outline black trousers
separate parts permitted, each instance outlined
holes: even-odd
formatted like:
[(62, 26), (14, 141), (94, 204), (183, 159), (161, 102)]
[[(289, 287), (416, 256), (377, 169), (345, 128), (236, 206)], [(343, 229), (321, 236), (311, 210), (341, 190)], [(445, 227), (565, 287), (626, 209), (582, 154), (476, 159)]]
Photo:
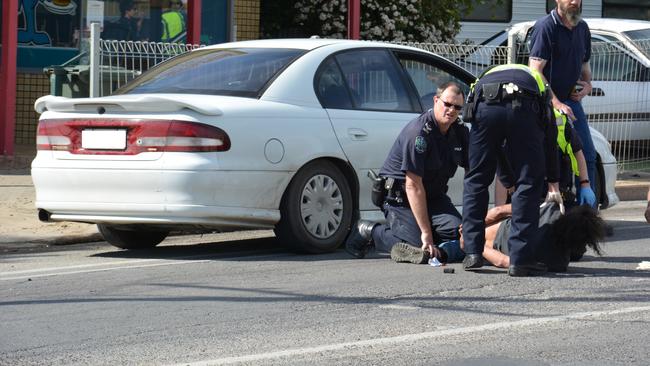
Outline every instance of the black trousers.
[[(409, 206), (394, 206), (386, 202), (383, 207), (387, 223), (375, 226), (372, 232), (372, 236), (377, 250), (381, 252), (389, 252), (394, 245), (399, 242), (404, 242), (417, 247), (422, 247), (421, 236), (421, 232), (414, 216)], [(434, 242), (438, 244), (442, 242), (458, 239), (458, 228), (461, 223), (461, 218), (460, 214), (446, 194), (441, 194), (436, 199), (430, 200), (427, 204), (428, 213), (433, 231), (434, 237)]]
[(485, 244), (485, 218), (488, 208), (489, 194), (488, 189), (495, 176), (499, 151), (502, 147), (503, 141), (507, 141), (507, 157), (514, 174), (516, 189), (512, 197), (513, 216), (510, 236), (508, 242), (511, 264), (525, 264), (533, 262), (537, 244), (536, 231), (538, 226), (540, 197), (542, 193), (545, 171), (544, 156), (544, 132), (540, 124), (541, 116), (537, 102), (525, 99), (516, 102), (502, 101), (495, 104), (488, 104), (481, 102), (477, 105), (476, 118), (470, 131), (469, 146), (469, 170), (464, 179), (463, 210), (463, 231), (466, 254), (481, 254)]

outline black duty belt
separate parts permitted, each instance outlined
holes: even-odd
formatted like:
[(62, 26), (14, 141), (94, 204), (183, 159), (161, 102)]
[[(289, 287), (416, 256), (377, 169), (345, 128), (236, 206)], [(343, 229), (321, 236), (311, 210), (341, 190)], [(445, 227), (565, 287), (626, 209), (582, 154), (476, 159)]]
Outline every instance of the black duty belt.
[(481, 86), (481, 91), (478, 100), (479, 101), (490, 103), (491, 102), (493, 103), (510, 100), (520, 99), (533, 100), (540, 100), (541, 96), (537, 93), (512, 83), (486, 83)]

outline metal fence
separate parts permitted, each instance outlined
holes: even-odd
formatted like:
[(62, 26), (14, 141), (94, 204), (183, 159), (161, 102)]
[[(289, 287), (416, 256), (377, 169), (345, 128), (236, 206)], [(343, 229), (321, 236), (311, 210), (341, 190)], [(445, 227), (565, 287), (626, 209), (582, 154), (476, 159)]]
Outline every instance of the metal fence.
[[(582, 104), (591, 126), (603, 134), (612, 146), (612, 151), (618, 161), (619, 171), (634, 170), (650, 170), (650, 68), (643, 63), (643, 55), (650, 56), (650, 40), (637, 41), (634, 45), (618, 41), (593, 39), (590, 63), (592, 70), (592, 93), (583, 99)], [(515, 47), (447, 44), (433, 44), (411, 43), (409, 45), (435, 53), (445, 57), (476, 75), (492, 65), (505, 64), (509, 62), (527, 63), (529, 51), (526, 44), (521, 44)]]
[[(625, 43), (605, 41), (592, 43), (591, 65), (593, 72), (593, 92), (583, 100), (583, 105), (591, 125), (605, 136), (612, 145), (612, 150), (619, 163), (619, 171), (630, 170), (650, 170), (650, 68), (644, 66)], [(187, 52), (201, 46), (193, 45), (97, 40), (96, 55), (98, 61), (95, 67), (99, 88), (98, 96), (108, 95), (151, 67), (174, 56)], [(527, 63), (528, 48), (524, 45), (515, 50), (505, 46), (492, 46), (448, 44), (410, 43), (409, 45), (435, 53), (448, 59), (477, 75), (489, 66), (511, 62)], [(650, 40), (637, 43), (641, 49), (635, 51), (650, 55)]]
[(170, 58), (187, 52), (200, 46), (196, 45), (165, 43), (141, 42), (106, 40), (99, 40), (99, 75), (98, 82), (100, 86), (98, 96), (102, 96), (109, 95), (116, 90), (152, 67)]

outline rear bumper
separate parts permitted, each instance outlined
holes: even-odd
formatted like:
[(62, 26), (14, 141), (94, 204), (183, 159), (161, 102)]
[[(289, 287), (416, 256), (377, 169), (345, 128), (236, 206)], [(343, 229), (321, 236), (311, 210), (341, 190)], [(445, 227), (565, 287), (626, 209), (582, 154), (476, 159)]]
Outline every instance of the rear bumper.
[(32, 165), (32, 176), (36, 193), (36, 208), (46, 210), (50, 221), (71, 221), (113, 224), (150, 224), (172, 226), (199, 226), (220, 229), (253, 228), (270, 228), (280, 220), (279, 208), (282, 195), (292, 176), (288, 171), (228, 171), (218, 170), (218, 163), (209, 159), (194, 159), (189, 155), (183, 163), (183, 169), (165, 163), (164, 158), (156, 161), (118, 162), (88, 162), (81, 164), (77, 161), (60, 161), (36, 158)]

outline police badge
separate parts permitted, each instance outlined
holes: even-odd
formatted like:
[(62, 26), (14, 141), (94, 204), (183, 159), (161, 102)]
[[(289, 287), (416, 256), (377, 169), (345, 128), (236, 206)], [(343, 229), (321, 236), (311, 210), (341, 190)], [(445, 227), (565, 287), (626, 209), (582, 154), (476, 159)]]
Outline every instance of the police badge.
[(417, 153), (423, 153), (425, 152), (427, 148), (427, 144), (425, 138), (422, 136), (417, 136), (415, 140), (415, 149)]

